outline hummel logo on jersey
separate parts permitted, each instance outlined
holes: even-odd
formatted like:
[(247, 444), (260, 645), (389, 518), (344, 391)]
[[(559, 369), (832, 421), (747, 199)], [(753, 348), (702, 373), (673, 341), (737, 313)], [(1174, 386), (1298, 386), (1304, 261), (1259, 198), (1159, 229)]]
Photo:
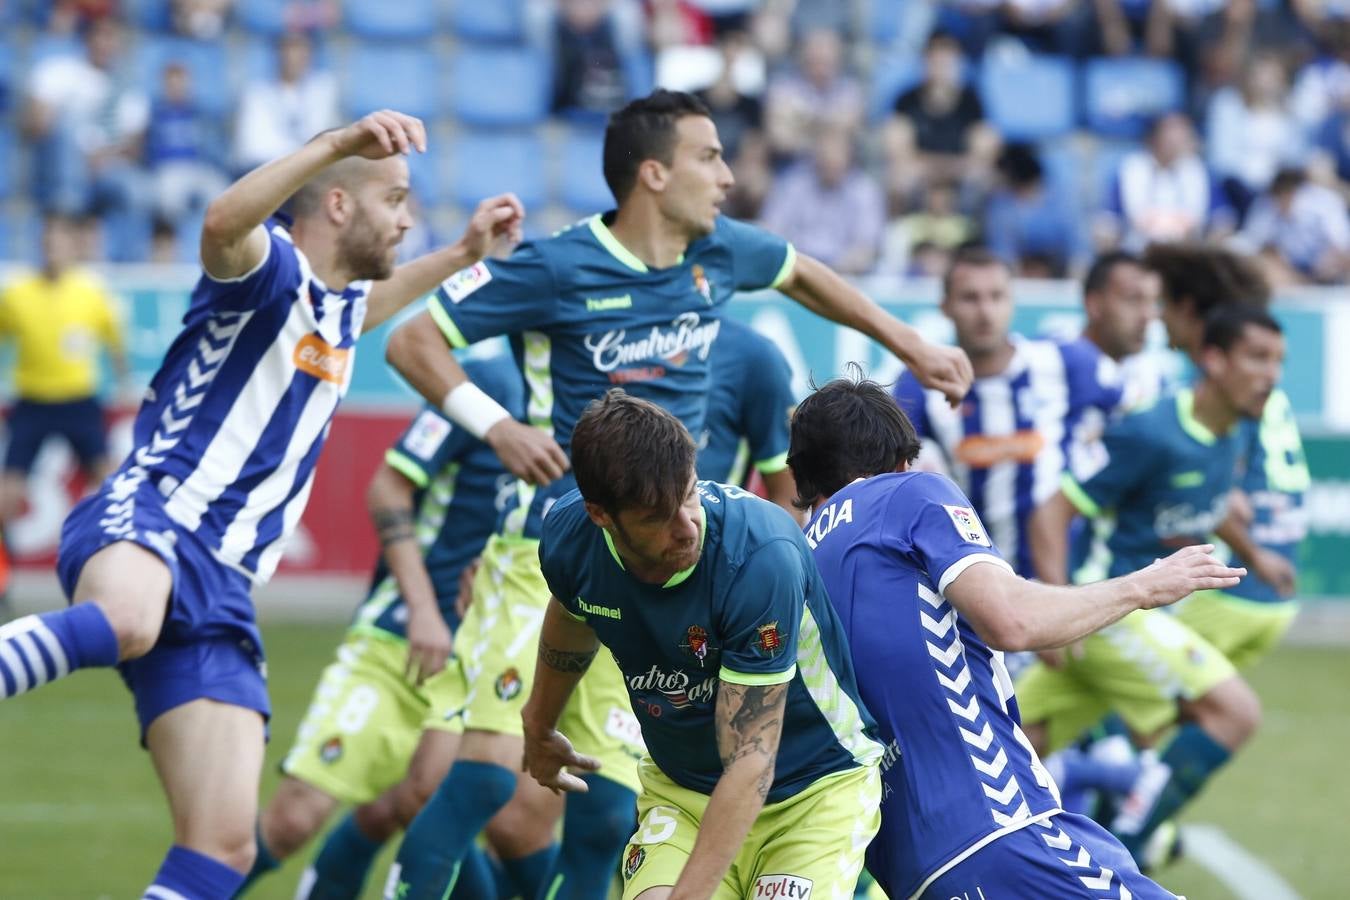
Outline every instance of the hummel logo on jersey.
[(589, 603), (578, 596), (576, 601), (583, 614), (599, 616), (615, 620), (622, 620), (622, 609)]
[(632, 308), (632, 302), (631, 295), (626, 294), (621, 296), (602, 298), (586, 298), (586, 309), (590, 312), (599, 312), (609, 310)]
[(293, 359), (298, 369), (321, 380), (340, 384), (344, 379), (351, 354), (350, 349), (333, 347), (316, 334), (308, 334), (299, 341), (294, 352)]

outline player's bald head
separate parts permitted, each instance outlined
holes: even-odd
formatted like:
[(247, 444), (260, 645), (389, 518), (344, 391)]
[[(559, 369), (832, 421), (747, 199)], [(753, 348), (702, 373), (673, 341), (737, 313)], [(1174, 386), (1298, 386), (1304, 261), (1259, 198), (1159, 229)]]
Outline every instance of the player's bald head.
[(388, 171), (397, 158), (376, 161), (358, 157), (345, 157), (323, 169), (292, 195), (286, 206), (289, 213), (296, 219), (310, 218), (320, 212), (330, 191), (337, 188), (354, 195), (361, 186), (393, 173)]

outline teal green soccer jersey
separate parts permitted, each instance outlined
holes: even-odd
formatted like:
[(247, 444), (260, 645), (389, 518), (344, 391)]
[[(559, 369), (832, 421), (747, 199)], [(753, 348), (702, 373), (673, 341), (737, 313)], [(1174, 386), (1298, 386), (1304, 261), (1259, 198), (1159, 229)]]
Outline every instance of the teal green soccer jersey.
[(545, 518), (540, 550), (542, 569), (553, 594), (574, 617), (584, 620), (611, 651), (623, 675), (649, 753), (660, 770), (679, 785), (710, 795), (722, 772), (715, 734), (714, 708), (720, 680), (755, 685), (789, 683), (787, 708), (769, 803), (789, 798), (824, 775), (879, 761), (882, 749), (874, 737), (875, 726), (860, 699), (844, 635), (799, 527), (783, 510), (736, 487), (699, 481), (703, 523), (701, 556), (695, 566), (660, 585), (642, 583), (628, 574), (605, 531), (590, 522), (578, 491), (562, 497)]
[(1095, 520), (1092, 546), (1086, 558), (1074, 559), (1071, 570), (1077, 583), (1084, 583), (1121, 575), (1143, 568), (1180, 548), (1207, 542), (1224, 515), (1230, 490), (1234, 484), (1241, 437), (1238, 427), (1221, 436), (1215, 435), (1193, 417), (1193, 393), (1188, 389), (1162, 396), (1154, 405), (1131, 412), (1109, 426), (1103, 437), (1106, 461), (1096, 473), (1079, 482), (1067, 473), (1062, 477), (1063, 490), (1078, 511)]
[[(691, 434), (702, 434), (709, 386), (710, 352), (720, 330), (723, 304), (737, 291), (776, 287), (791, 273), (796, 255), (788, 243), (755, 227), (719, 216), (713, 233), (690, 244), (682, 261), (665, 269), (650, 269), (621, 245), (598, 215), (545, 240), (524, 243), (508, 260), (485, 260), (450, 277), (428, 301), (429, 311), (453, 347), (507, 334), (527, 385), (527, 421), (550, 432), (566, 452), (576, 420), (587, 403), (615, 386), (662, 406), (681, 419)], [(505, 531), (537, 538), (544, 510), (575, 485), (570, 474), (542, 489), (522, 488), (518, 513), (506, 517)]]

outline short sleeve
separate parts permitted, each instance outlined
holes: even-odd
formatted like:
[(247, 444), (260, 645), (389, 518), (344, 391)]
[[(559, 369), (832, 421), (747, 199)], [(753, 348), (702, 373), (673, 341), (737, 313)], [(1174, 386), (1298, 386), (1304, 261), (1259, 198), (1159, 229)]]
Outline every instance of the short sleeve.
[(1080, 480), (1066, 472), (1061, 477), (1061, 487), (1067, 498), (1082, 515), (1095, 518), (1118, 506), (1123, 498), (1162, 469), (1155, 457), (1158, 444), (1143, 433), (1142, 416), (1133, 415), (1109, 424), (1102, 438), (1102, 465), (1093, 475)]
[(893, 397), (900, 408), (911, 421), (920, 439), (932, 438), (932, 431), (928, 418), (926, 406), (926, 390), (908, 369), (901, 376), (893, 390)]
[(806, 576), (802, 551), (789, 539), (777, 539), (757, 549), (740, 569), (728, 595), (720, 624), (723, 643), (719, 676), (723, 681), (745, 685), (768, 685), (789, 682), (796, 673), (797, 647), (805, 599)]
[(452, 347), (463, 347), (487, 338), (544, 327), (553, 322), (559, 303), (556, 284), (550, 264), (536, 243), (525, 243), (507, 260), (484, 260), (457, 272), (445, 280), (427, 300), (427, 309)]
[(213, 309), (235, 311), (258, 309), (272, 302), (293, 299), (303, 279), (296, 249), (280, 225), (267, 226), (268, 243), (265, 255), (251, 271), (232, 279), (217, 279), (204, 271), (193, 303), (203, 300)]
[(579, 607), (576, 587), (572, 572), (576, 570), (564, 558), (569, 537), (575, 526), (574, 517), (569, 515), (578, 504), (561, 508), (555, 504), (554, 508), (544, 517), (538, 551), (541, 572), (551, 593), (574, 619), (585, 620)]
[(777, 288), (791, 275), (796, 261), (796, 249), (786, 240), (763, 229), (726, 217), (720, 217), (719, 230), (731, 253), (733, 262), (733, 274), (736, 290), (741, 291)]
[(386, 452), (385, 461), (389, 466), (402, 474), (418, 487), (423, 488), (447, 465), (463, 456), (474, 440), (471, 435), (456, 426), (437, 410), (427, 405), (412, 421), (394, 445)]
[(979, 516), (968, 499), (950, 479), (934, 473), (917, 473), (892, 495), (888, 518), (890, 522), (907, 523), (907, 529), (895, 535), (929, 575), (940, 593), (971, 565), (982, 562), (998, 565), (1011, 572), (1012, 568), (993, 544)]
[(795, 398), (792, 388), (790, 367), (780, 351), (767, 339), (754, 335), (754, 358), (746, 369), (748, 376), (742, 392), (742, 432), (748, 444), (752, 465), (763, 474), (774, 474), (787, 468), (787, 457), (790, 440), (790, 420)]

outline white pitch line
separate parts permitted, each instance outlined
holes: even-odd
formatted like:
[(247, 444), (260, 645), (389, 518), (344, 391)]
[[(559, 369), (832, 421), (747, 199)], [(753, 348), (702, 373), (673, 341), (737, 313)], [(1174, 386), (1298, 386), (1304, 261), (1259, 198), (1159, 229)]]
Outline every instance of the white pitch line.
[(1187, 825), (1182, 828), (1184, 856), (1195, 861), (1226, 886), (1240, 900), (1301, 900), (1301, 896), (1276, 872), (1233, 840), (1218, 826), (1203, 824)]

